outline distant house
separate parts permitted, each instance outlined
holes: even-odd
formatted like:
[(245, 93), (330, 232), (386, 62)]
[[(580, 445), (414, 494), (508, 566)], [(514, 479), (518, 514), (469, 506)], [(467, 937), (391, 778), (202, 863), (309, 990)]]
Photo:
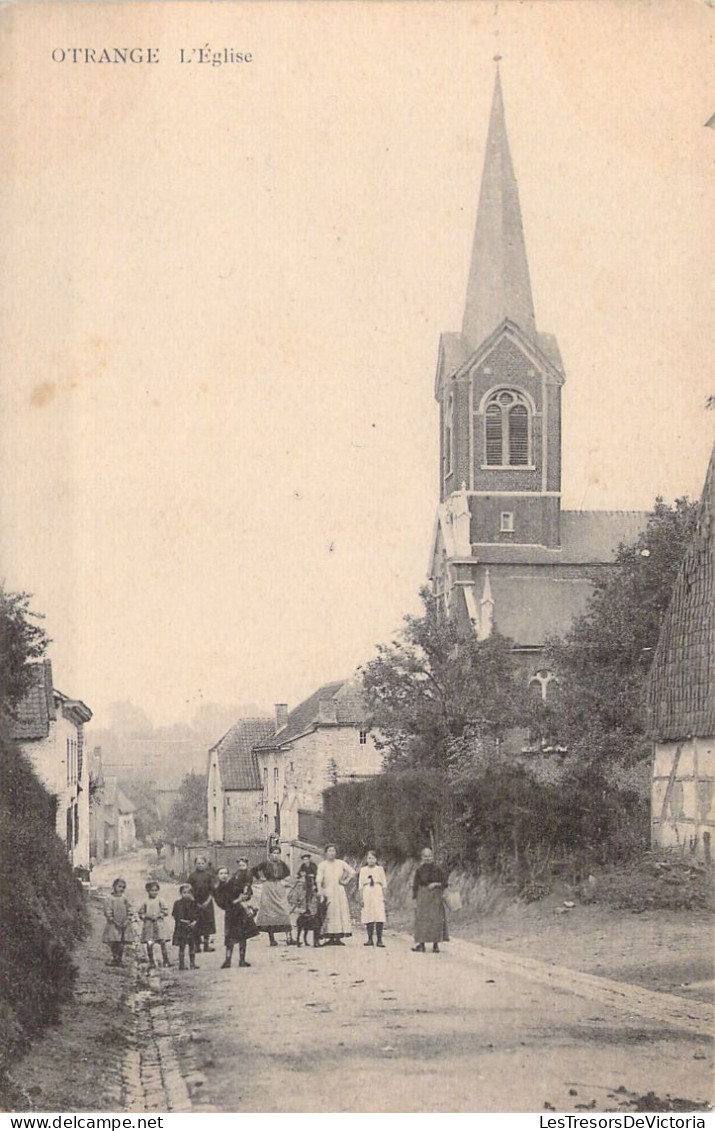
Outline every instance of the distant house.
[(104, 794), (105, 781), (101, 746), (95, 746), (88, 758), (89, 792), (89, 846), (90, 858), (97, 860), (103, 859), (105, 854), (105, 827)]
[(84, 726), (92, 717), (92, 711), (80, 700), (71, 699), (54, 688), (51, 662), (47, 660), (30, 665), (31, 683), (29, 690), (17, 709), (12, 728), (13, 737), (31, 761), (39, 778), (56, 801), (56, 832), (66, 844), (68, 854), (74, 866), (87, 867), (90, 855), (89, 803), (89, 773), (84, 751)]
[(654, 750), (652, 806), (652, 839), (655, 846), (676, 846), (708, 862), (712, 857), (712, 837), (715, 826), (715, 810), (713, 806), (713, 780), (715, 776), (715, 660), (713, 584), (713, 538), (715, 534), (715, 452), (713, 448), (697, 521), (696, 530), (681, 566), (662, 628), (651, 671), (648, 692)]
[(104, 785), (103, 799), (104, 857), (117, 856), (132, 850), (136, 845), (136, 831), (134, 818), (135, 806), (122, 790), (115, 777), (106, 777)]
[(209, 750), (207, 789), (208, 817), (208, 839), (213, 842), (250, 843), (264, 841), (266, 836), (263, 818), (262, 786), (254, 746), (274, 732), (272, 719), (258, 717), (241, 719)]
[(356, 680), (342, 680), (323, 685), (290, 713), (284, 703), (276, 705), (276, 724), (271, 735), (258, 742), (254, 748), (262, 791), (262, 817), (265, 837), (274, 836), (285, 842), (303, 841), (314, 844), (322, 842), (322, 793), (330, 786), (339, 782), (374, 776), (382, 770), (382, 759), (369, 732), (366, 706)]

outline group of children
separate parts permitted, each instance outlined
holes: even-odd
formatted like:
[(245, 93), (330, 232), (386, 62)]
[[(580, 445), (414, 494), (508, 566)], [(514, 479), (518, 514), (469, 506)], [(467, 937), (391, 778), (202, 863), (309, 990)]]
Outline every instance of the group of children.
[[(180, 884), (179, 897), (174, 903), (170, 914), (167, 904), (160, 898), (160, 884), (154, 879), (145, 884), (146, 898), (136, 912), (142, 923), (140, 940), (146, 947), (149, 968), (155, 968), (154, 949), (158, 943), (163, 967), (171, 966), (167, 949), (169, 940), (178, 948), (180, 970), (186, 969), (187, 954), (190, 969), (196, 969), (196, 954), (200, 949), (211, 950), (210, 937), (216, 930), (213, 912), (213, 901), (223, 910), (226, 953), (222, 968), (231, 967), (234, 948), (238, 945), (239, 967), (249, 967), (246, 957), (247, 942), (262, 930), (268, 933), (271, 947), (276, 945), (274, 933), (285, 930), (288, 945), (308, 945), (308, 934), (312, 933), (314, 947), (341, 939), (330, 934), (333, 897), (328, 884), (322, 897), (319, 870), (308, 854), (304, 855), (295, 881), (287, 892), (282, 891), (288, 876), (278, 871), (280, 849), (273, 849), (277, 859), (269, 866), (269, 861), (251, 871), (247, 858), (240, 858), (233, 876), (226, 868), (220, 868), (213, 878), (204, 858), (198, 858), (189, 882)], [(361, 918), (367, 929), (367, 945), (383, 946), (385, 873), (373, 853), (368, 853), (366, 864), (360, 871), (358, 885), (362, 908)], [(108, 965), (122, 966), (124, 946), (133, 941), (133, 912), (126, 895), (126, 881), (117, 877), (104, 907), (106, 922), (104, 937), (113, 955)], [(259, 911), (253, 906), (253, 876), (264, 881)], [(336, 853), (327, 852), (328, 863), (345, 864), (331, 859)], [(352, 933), (348, 922), (340, 934)], [(293, 939), (291, 919), (298, 935)], [(320, 938), (325, 926), (328, 937)]]
[[(146, 945), (149, 968), (155, 968), (154, 945), (159, 944), (164, 968), (171, 966), (166, 944), (170, 941), (179, 948), (179, 968), (184, 969), (187, 948), (191, 968), (195, 968), (197, 907), (190, 884), (181, 884), (179, 890), (179, 899), (174, 903), (171, 914), (174, 922), (173, 934), (170, 927), (168, 906), (160, 898), (160, 884), (156, 881), (150, 881), (145, 885), (146, 897), (137, 912), (142, 923), (141, 942)], [(111, 894), (105, 902), (104, 911), (106, 921), (103, 939), (109, 946), (112, 956), (108, 965), (122, 966), (124, 948), (133, 941), (132, 908), (126, 894), (126, 882), (118, 877), (113, 883)]]

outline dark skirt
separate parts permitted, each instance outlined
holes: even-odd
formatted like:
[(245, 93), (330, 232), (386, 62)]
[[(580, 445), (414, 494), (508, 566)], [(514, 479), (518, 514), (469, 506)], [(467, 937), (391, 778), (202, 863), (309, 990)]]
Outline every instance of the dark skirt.
[(198, 945), (198, 938), (194, 925), (182, 923), (176, 923), (172, 939), (173, 946), (188, 946), (193, 949)]
[(441, 888), (431, 890), (424, 886), (418, 889), (416, 900), (414, 935), (416, 943), (436, 943), (449, 940), (446, 915), (443, 901)]
[(234, 905), (225, 913), (225, 944), (228, 948), (236, 943), (242, 943), (259, 934), (259, 930), (255, 923), (254, 919), (242, 905)]
[(216, 934), (216, 927), (213, 898), (211, 899), (206, 907), (202, 906), (197, 907), (197, 913), (196, 930), (201, 937)]

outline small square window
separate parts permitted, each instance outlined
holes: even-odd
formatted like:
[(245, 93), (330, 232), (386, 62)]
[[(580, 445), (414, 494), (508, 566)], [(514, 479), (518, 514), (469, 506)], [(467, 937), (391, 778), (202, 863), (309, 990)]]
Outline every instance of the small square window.
[(500, 532), (514, 532), (514, 512), (501, 512), (501, 519)]

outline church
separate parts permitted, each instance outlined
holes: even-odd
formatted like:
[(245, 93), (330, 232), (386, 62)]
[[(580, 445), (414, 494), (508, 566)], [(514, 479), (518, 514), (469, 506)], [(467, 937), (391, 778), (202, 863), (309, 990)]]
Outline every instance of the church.
[(497, 68), (461, 331), (441, 334), (434, 393), (440, 409), (440, 492), (430, 558), (430, 578), (434, 593), (442, 597), (450, 611), (470, 624), (481, 640), (495, 630), (512, 639), (533, 691), (546, 701), (555, 676), (544, 667), (543, 646), (547, 637), (566, 634), (574, 618), (584, 611), (597, 576), (612, 566), (619, 543), (633, 543), (647, 524), (647, 512), (563, 510), (561, 506), (562, 391), (566, 379), (556, 337), (537, 329), (518, 191), (506, 129), (500, 74)]

